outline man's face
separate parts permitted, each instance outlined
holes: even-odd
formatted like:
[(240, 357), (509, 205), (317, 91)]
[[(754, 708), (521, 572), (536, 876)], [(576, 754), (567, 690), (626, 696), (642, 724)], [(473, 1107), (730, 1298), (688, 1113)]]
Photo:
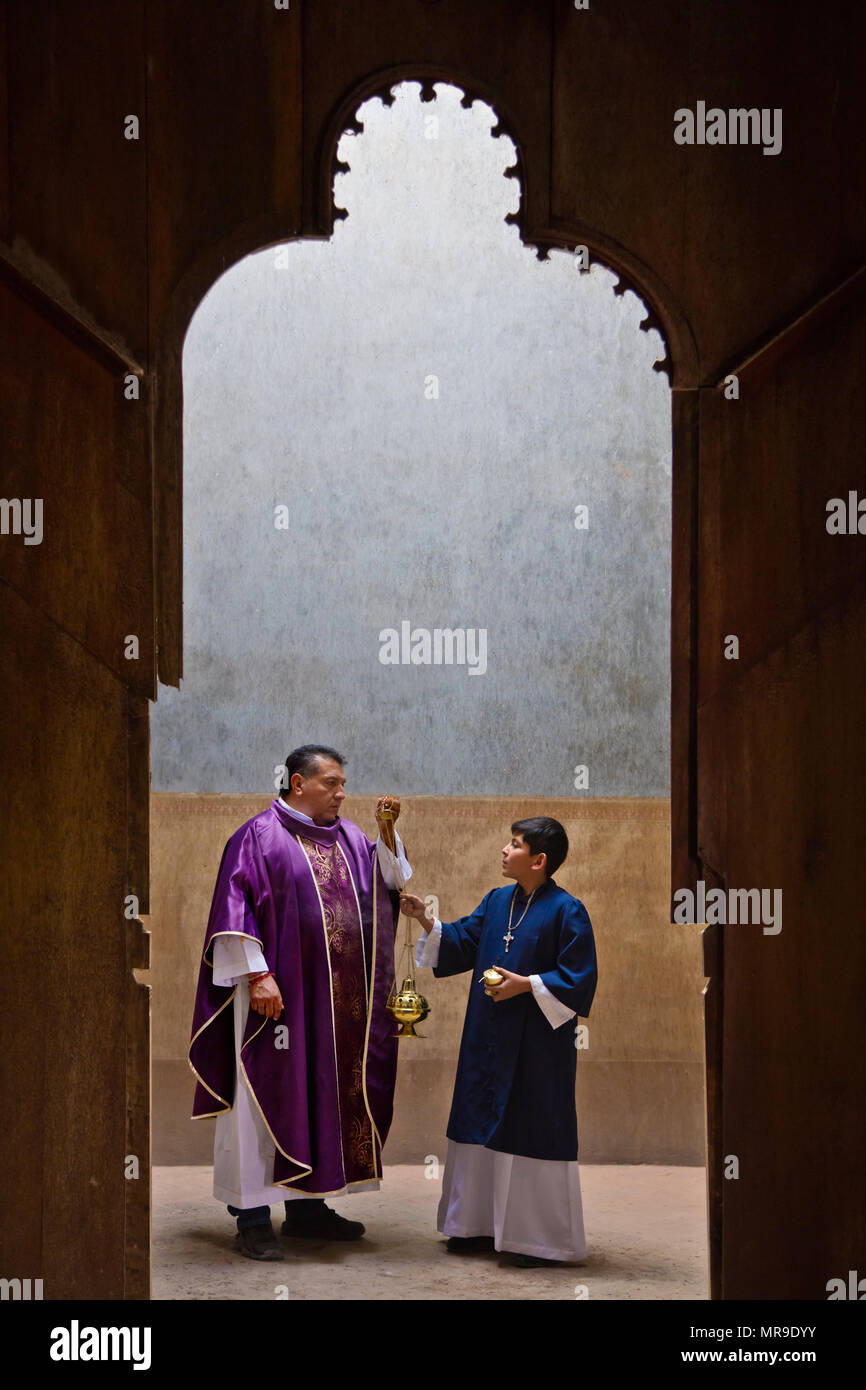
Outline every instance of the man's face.
[[(341, 806), (346, 794), (344, 790), (346, 779), (342, 766), (334, 760), (318, 757), (315, 771), (304, 778), (299, 773), (293, 776), (293, 786), (289, 804), (297, 807), (319, 824), (332, 824), (339, 816)], [(301, 788), (301, 796), (297, 795), (297, 787)]]
[(513, 835), (502, 851), (502, 870), (503, 876), (517, 878), (525, 876), (539, 856), (533, 854), (520, 833)]

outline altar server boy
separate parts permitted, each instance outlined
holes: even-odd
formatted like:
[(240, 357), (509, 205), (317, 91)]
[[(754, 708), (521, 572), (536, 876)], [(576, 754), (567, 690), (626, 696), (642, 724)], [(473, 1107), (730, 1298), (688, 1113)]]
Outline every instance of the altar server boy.
[[(431, 966), (437, 978), (472, 971), (447, 1138), (447, 1153), (437, 1228), (448, 1237), (448, 1250), (464, 1254), (487, 1250), (511, 1252), (522, 1268), (584, 1260), (586, 1251), (579, 1177), (575, 1095), (577, 1016), (588, 1016), (598, 980), (592, 923), (583, 904), (560, 887), (551, 877), (568, 855), (568, 841), (563, 825), (550, 817), (536, 817), (515, 822), (502, 853), (502, 875), (515, 883), (490, 890), (472, 914), (449, 924), (427, 916), (423, 901), (412, 893), (401, 896), (402, 910), (420, 921), (427, 935), (417, 943), (416, 966)], [(487, 984), (482, 973), (495, 966), (502, 983)]]

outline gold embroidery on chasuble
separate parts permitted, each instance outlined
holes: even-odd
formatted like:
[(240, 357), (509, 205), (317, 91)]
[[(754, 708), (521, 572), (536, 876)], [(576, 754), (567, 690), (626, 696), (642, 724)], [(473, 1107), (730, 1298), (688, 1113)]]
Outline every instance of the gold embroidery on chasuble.
[(366, 967), (362, 931), (354, 885), (346, 859), (337, 846), (324, 846), (299, 835), (298, 839), (310, 863), (321, 901), (330, 964), (341, 1135), (346, 1184), (368, 1180), (377, 1177), (371, 1121), (364, 1102), (363, 1077), (367, 1008)]

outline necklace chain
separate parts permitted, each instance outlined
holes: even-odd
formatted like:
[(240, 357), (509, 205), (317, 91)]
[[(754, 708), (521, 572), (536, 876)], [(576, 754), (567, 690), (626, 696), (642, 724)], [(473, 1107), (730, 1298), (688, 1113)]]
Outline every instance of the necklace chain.
[[(503, 939), (505, 943), (506, 954), (509, 949), (511, 941), (515, 939), (512, 930), (512, 918), (517, 895), (517, 887), (515, 887), (511, 902), (507, 932)], [(523, 912), (515, 925), (515, 929), (520, 926), (526, 915), (537, 890), (536, 888), (530, 895)]]

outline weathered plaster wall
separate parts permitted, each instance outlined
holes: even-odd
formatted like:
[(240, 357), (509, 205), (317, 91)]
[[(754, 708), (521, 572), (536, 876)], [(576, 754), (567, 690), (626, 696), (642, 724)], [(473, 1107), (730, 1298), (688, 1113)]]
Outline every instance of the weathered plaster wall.
[[(329, 242), (305, 241), (251, 255), (226, 273), (204, 299), (187, 334), (184, 356), (185, 672), (181, 690), (163, 689), (152, 717), (152, 786), (159, 791), (254, 792), (272, 788), (274, 768), (298, 742), (326, 741), (346, 753), (352, 790), (448, 795), (573, 795), (576, 765), (589, 769), (583, 796), (666, 796), (669, 790), (670, 392), (666, 376), (652, 369), (665, 350), (658, 333), (638, 331), (646, 309), (634, 294), (614, 295), (615, 274), (600, 265), (581, 275), (571, 254), (556, 251), (543, 263), (504, 219), (519, 206), (520, 182), (502, 175), (516, 157), (511, 139), (489, 135), (497, 115), (481, 101), (464, 109), (458, 88), (438, 83), (436, 101), (421, 103), (418, 83), (404, 83), (390, 109), (376, 98), (362, 105), (363, 134), (345, 134), (338, 152), (351, 170), (337, 177), (336, 200), (349, 211)], [(471, 665), (382, 664), (380, 632), (423, 629), (484, 629)], [(588, 507), (588, 530), (576, 529), (575, 506)]]

